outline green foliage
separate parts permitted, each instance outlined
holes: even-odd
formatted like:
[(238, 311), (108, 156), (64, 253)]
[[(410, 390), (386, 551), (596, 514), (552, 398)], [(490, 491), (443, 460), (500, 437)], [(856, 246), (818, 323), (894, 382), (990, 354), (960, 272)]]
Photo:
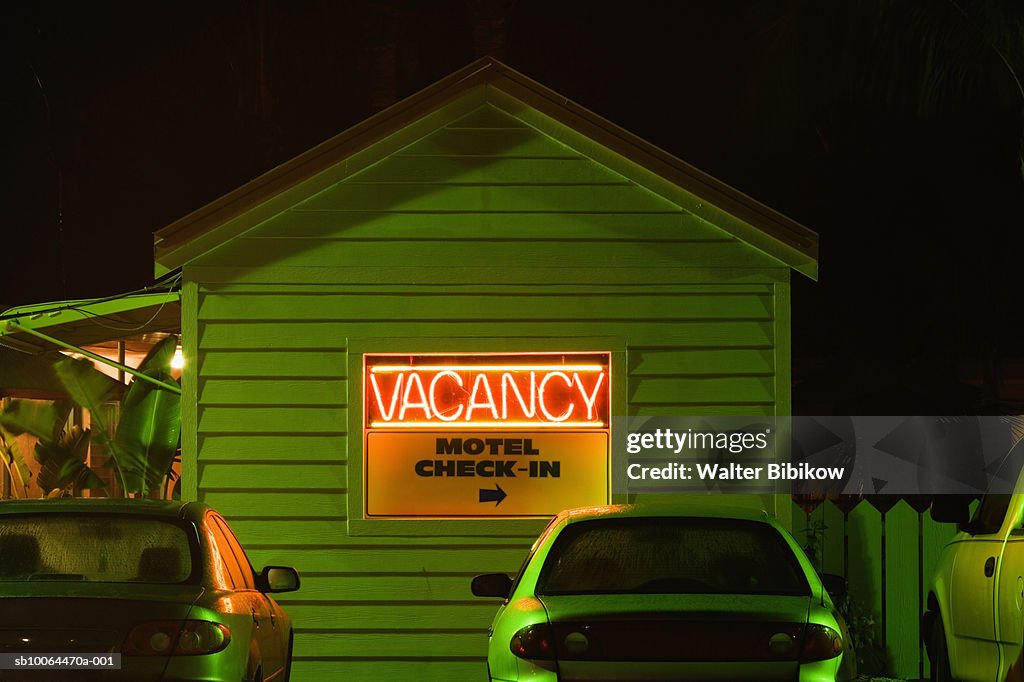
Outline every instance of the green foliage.
[(79, 489), (97, 489), (105, 487), (98, 476), (85, 464), (90, 442), (90, 430), (75, 425), (60, 435), (57, 441), (39, 441), (35, 447), (35, 456), (41, 467), (37, 482), (41, 489), (47, 492), (73, 485)]
[[(878, 629), (873, 610), (864, 602), (856, 598), (852, 594), (848, 594), (836, 606), (846, 622), (853, 648), (856, 653), (858, 671), (872, 677), (886, 672), (887, 664), (886, 643), (878, 638)], [(814, 520), (808, 515), (807, 524), (803, 532), (804, 537), (803, 548), (816, 570), (821, 571), (821, 555), (820, 550), (827, 527), (822, 520)]]
[(168, 336), (160, 342), (153, 346), (140, 364), (138, 370), (148, 373), (155, 371), (170, 382), (174, 382), (170, 375), (170, 367), (177, 348), (178, 340), (178, 336)]
[(46, 403), (34, 401), (11, 401), (0, 414), (0, 425), (11, 434), (16, 436), (27, 433), (41, 440), (53, 441), (57, 440), (64, 427), (71, 408), (70, 404), (64, 402)]
[[(169, 474), (180, 440), (180, 395), (161, 388), (147, 381), (134, 379), (122, 403), (122, 412), (111, 450), (118, 460), (125, 490), (146, 495), (158, 489)], [(154, 347), (140, 365), (139, 370), (149, 376), (167, 383), (176, 384), (169, 371), (177, 342), (177, 337), (169, 337)]]
[[(73, 484), (83, 487), (102, 487), (100, 480), (84, 463), (90, 437), (90, 430), (64, 431), (71, 405), (64, 402), (11, 401), (0, 414), (0, 425), (9, 433), (14, 435), (29, 434), (38, 439), (33, 454), (42, 467), (37, 482), (44, 493)], [(21, 466), (14, 465), (19, 475), (15, 478), (12, 470), (12, 479), (19, 480), (23, 490), (27, 492), (28, 480), (28, 469), (23, 460), (18, 456)], [(5, 449), (10, 450), (2, 459), (14, 461), (13, 442), (5, 437)]]
[(12, 434), (0, 427), (0, 461), (12, 481), (14, 497), (27, 497), (31, 473), (19, 450)]
[(862, 601), (849, 595), (837, 606), (847, 624), (853, 648), (856, 653), (858, 671), (870, 675), (881, 675), (887, 671), (888, 663), (886, 643), (879, 638), (878, 633), (879, 627), (875, 620), (875, 616), (871, 607)]
[(821, 546), (825, 531), (827, 528), (823, 520), (812, 520), (808, 514), (807, 524), (804, 530), (804, 541), (803, 548), (811, 562), (817, 570), (821, 570)]
[[(88, 410), (98, 436), (111, 451), (123, 485), (123, 476), (116, 452), (111, 445), (108, 425), (104, 419), (103, 405), (112, 399), (110, 384), (106, 377), (94, 367), (90, 360), (66, 358), (55, 362), (54, 367), (55, 373), (73, 401), (83, 408)], [(54, 480), (46, 479), (46, 484), (55, 483), (52, 487), (44, 486), (44, 481), (41, 474), (39, 484), (47, 491), (69, 484), (76, 479), (67, 477), (84, 475), (75, 464), (74, 458), (63, 455), (59, 464), (53, 460), (56, 453), (48, 451), (46, 460), (36, 457), (45, 468), (48, 464), (54, 469)], [(83, 457), (79, 462), (83, 468), (85, 466)], [(63, 481), (64, 485), (55, 485), (59, 481)], [(40, 449), (37, 445), (37, 456)]]
[(113, 397), (110, 383), (105, 376), (94, 367), (91, 361), (84, 359), (66, 358), (55, 362), (54, 370), (71, 399), (78, 405), (90, 412), (94, 421), (100, 418), (103, 404), (109, 402)]
[[(103, 488), (103, 482), (85, 462), (92, 437), (98, 439), (110, 454), (124, 494), (147, 496), (160, 490), (163, 482), (171, 476), (171, 468), (180, 442), (180, 395), (137, 378), (132, 381), (122, 401), (121, 414), (115, 432), (104, 407), (114, 399), (111, 382), (87, 360), (64, 358), (55, 363), (54, 371), (73, 402), (90, 413), (93, 429), (65, 428), (71, 407), (65, 403), (49, 403), (34, 401), (12, 401), (0, 415), (0, 425), (16, 436), (25, 432), (38, 438), (34, 454), (41, 467), (37, 482), (45, 494), (71, 487), (78, 489)], [(178, 385), (170, 375), (170, 365), (177, 343), (177, 337), (171, 336), (156, 345), (138, 368), (143, 373), (168, 384)], [(9, 471), (18, 467), (5, 438), (0, 459)], [(20, 475), (23, 488), (27, 487), (26, 476)], [(20, 474), (28, 472), (23, 462)]]

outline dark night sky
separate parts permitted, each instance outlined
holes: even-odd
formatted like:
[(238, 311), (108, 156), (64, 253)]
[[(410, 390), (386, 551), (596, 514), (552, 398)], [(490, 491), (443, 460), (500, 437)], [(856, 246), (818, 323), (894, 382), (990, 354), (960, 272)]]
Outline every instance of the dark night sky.
[[(1024, 102), (999, 54), (1019, 66), (1022, 47), (1002, 45), (1000, 31), (1024, 35), (1021, 3), (981, 2), (958, 5), (931, 0), (857, 1), (775, 0), (601, 3), (491, 0), (426, 2), (308, 0), (198, 3), (157, 1), (144, 3), (6, 2), (0, 6), (0, 49), (4, 262), (0, 306), (117, 293), (152, 281), (151, 232), (484, 54), (492, 54), (535, 79), (812, 228), (821, 234), (821, 282), (794, 277), (794, 343), (796, 402), (816, 411), (933, 413), (996, 409), (993, 393), (964, 395), (961, 380), (984, 378), (1024, 354), (1017, 273), (1024, 240), (1024, 185), (1019, 168)], [(925, 71), (926, 53), (937, 69)]]

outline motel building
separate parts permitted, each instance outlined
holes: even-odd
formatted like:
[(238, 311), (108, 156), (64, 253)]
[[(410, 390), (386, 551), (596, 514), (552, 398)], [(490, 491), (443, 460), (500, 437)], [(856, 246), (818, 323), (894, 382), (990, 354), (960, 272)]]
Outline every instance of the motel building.
[[(465, 682), (486, 679), (487, 628), (499, 602), (471, 596), (470, 579), (479, 572), (516, 572), (527, 550), (552, 515), (565, 508), (628, 501), (612, 491), (613, 470), (625, 461), (611, 446), (614, 416), (790, 415), (790, 277), (818, 275), (816, 234), (497, 61), (483, 58), (155, 233), (156, 276), (180, 277), (175, 292), (129, 298), (120, 314), (147, 321), (153, 311), (179, 311), (184, 363), (182, 378), (182, 497), (210, 503), (229, 519), (256, 565), (294, 565), (302, 576), (302, 589), (279, 599), (295, 624), (296, 680)], [(5, 337), (45, 345), (33, 330), (70, 344), (87, 337), (87, 324), (70, 311), (11, 323)], [(755, 499), (788, 523), (792, 508), (788, 497)]]

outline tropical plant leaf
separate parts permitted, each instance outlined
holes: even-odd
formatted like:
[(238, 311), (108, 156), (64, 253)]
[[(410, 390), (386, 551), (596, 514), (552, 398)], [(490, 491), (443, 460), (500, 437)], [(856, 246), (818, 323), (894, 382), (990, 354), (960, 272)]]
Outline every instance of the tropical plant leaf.
[(71, 406), (65, 402), (57, 402), (26, 400), (12, 400), (0, 414), (0, 425), (13, 435), (19, 435), (27, 433), (41, 440), (53, 442), (57, 440), (65, 425)]
[(60, 490), (67, 486), (72, 484), (79, 489), (104, 489), (103, 483), (88, 466), (76, 460), (67, 459), (63, 460), (49, 459), (46, 464), (41, 466), (37, 483), (42, 490), (47, 491), (47, 495), (54, 490)]
[[(128, 392), (132, 395), (131, 403), (126, 399), (114, 439), (125, 488), (127, 492), (148, 494), (151, 490), (159, 488), (170, 469), (178, 446), (180, 435), (180, 412), (181, 396), (150, 383), (136, 378)], [(161, 370), (154, 368), (145, 373), (150, 376), (158, 375)], [(173, 379), (168, 375), (160, 378), (173, 383)]]
[(75, 425), (63, 433), (58, 441), (59, 445), (67, 449), (78, 461), (85, 462), (88, 456), (91, 437), (92, 432), (91, 429), (85, 429), (80, 426)]
[(102, 488), (103, 484), (99, 477), (84, 463), (89, 447), (91, 430), (75, 426), (62, 436), (58, 441), (40, 442), (35, 445), (35, 456), (41, 467), (36, 481), (45, 494), (73, 483), (79, 488)]
[(76, 487), (80, 489), (106, 489), (104, 483), (95, 473), (91, 468), (83, 464), (78, 476), (75, 481)]
[(27, 491), (33, 475), (16, 442), (5, 434), (3, 436), (5, 449), (9, 455), (11, 464), (13, 465), (13, 473), (17, 475), (12, 477), (17, 479), (20, 485)]
[(13, 436), (0, 428), (0, 458), (12, 481), (15, 490), (20, 492), (21, 497), (28, 497), (28, 486), (32, 475), (19, 450)]
[(72, 400), (81, 407), (89, 411), (95, 434), (107, 448), (115, 462), (121, 481), (122, 487), (127, 490), (124, 479), (123, 454), (119, 451), (115, 442), (109, 435), (110, 429), (105, 417), (104, 404), (113, 399), (113, 386), (106, 376), (94, 367), (90, 360), (67, 358), (54, 363), (54, 371)]
[(16, 476), (16, 469), (12, 467), (12, 456), (0, 446), (0, 464), (2, 464), (2, 470), (6, 470), (12, 481), (12, 497), (17, 498), (25, 496), (25, 491)]
[[(89, 411), (94, 429), (92, 433), (104, 444), (112, 458), (106, 463), (117, 470), (121, 485), (126, 494), (137, 493), (148, 494), (151, 490), (158, 489), (170, 470), (180, 440), (180, 395), (135, 377), (123, 398), (116, 434), (112, 438), (109, 420), (103, 406), (114, 398), (110, 381), (88, 361), (68, 358), (55, 363), (53, 370), (74, 402)], [(73, 483), (79, 487), (101, 487), (100, 479), (84, 463), (88, 442), (83, 443), (86, 450), (75, 451), (71, 440), (62, 443), (50, 442), (37, 445), (37, 454), (46, 475), (40, 474), (40, 484), (57, 488)], [(138, 369), (146, 375), (170, 384), (178, 384), (170, 375), (170, 366), (178, 341), (177, 336), (169, 336), (151, 349)]]
[(165, 374), (170, 374), (171, 368), (171, 363), (178, 345), (178, 336), (174, 335), (170, 335), (152, 347), (140, 364), (138, 368), (140, 371), (148, 373), (156, 368)]
[(91, 361), (83, 359), (65, 358), (55, 363), (54, 370), (62, 384), (73, 401), (90, 412), (93, 421), (102, 420), (102, 408), (103, 404), (111, 401), (114, 397), (111, 383), (106, 376), (94, 367)]
[[(177, 346), (178, 336), (171, 335), (155, 345), (145, 357), (138, 367), (139, 371), (151, 377), (167, 383), (176, 384), (170, 373), (170, 364)], [(138, 401), (144, 398), (148, 393), (148, 387), (155, 386), (147, 381), (135, 377), (129, 387), (122, 402), (122, 410), (128, 410)]]

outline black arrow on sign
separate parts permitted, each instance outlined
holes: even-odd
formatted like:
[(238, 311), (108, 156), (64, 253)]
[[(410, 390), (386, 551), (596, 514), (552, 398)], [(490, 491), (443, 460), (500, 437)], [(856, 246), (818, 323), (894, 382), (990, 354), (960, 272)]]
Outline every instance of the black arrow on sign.
[(500, 485), (496, 485), (496, 490), (484, 489), (479, 489), (479, 503), (495, 501), (497, 507), (507, 495), (501, 488)]

